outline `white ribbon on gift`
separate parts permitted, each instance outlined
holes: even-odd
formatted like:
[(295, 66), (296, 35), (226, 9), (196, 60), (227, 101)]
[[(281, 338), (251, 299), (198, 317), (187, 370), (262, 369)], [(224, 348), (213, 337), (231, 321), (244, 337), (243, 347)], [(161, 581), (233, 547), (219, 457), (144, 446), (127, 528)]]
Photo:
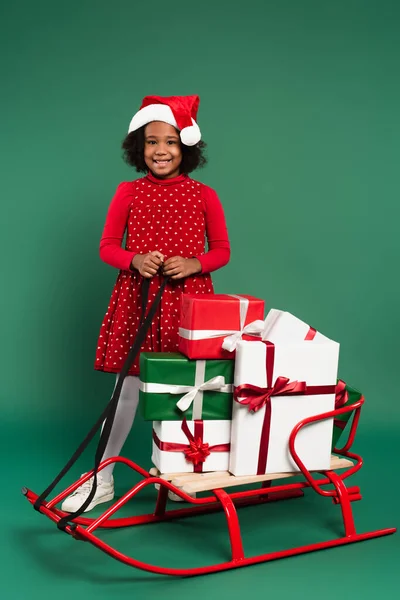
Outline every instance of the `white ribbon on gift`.
[(245, 325), (249, 304), (249, 300), (241, 296), (230, 294), (230, 296), (239, 299), (240, 305), (240, 330), (190, 330), (183, 328), (179, 328), (179, 335), (184, 338), (192, 341), (199, 340), (210, 339), (225, 336), (222, 344), (222, 348), (232, 353), (236, 348), (238, 343), (242, 338), (244, 334), (260, 337), (264, 330), (265, 324), (263, 320), (256, 320), (249, 324)]
[(206, 360), (197, 360), (195, 371), (195, 382), (193, 386), (187, 385), (180, 385), (140, 382), (140, 387), (141, 391), (149, 393), (159, 393), (184, 394), (181, 399), (177, 402), (176, 406), (184, 413), (193, 404), (193, 409), (192, 420), (199, 420), (202, 418), (203, 400), (203, 391), (215, 391), (229, 393), (233, 391), (233, 384), (225, 384), (225, 378), (222, 376), (217, 376), (205, 382), (205, 376)]

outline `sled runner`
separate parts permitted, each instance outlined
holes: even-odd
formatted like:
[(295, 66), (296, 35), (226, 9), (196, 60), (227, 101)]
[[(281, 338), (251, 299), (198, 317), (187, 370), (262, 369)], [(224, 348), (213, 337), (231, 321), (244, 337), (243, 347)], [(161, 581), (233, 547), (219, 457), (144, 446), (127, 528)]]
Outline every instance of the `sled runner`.
[[(361, 533), (356, 532), (351, 503), (362, 499), (358, 486), (347, 486), (347, 480), (362, 467), (362, 457), (350, 451), (354, 441), (364, 398), (360, 397), (358, 401), (315, 416), (303, 419), (294, 428), (289, 439), (289, 451), (300, 473), (277, 473), (266, 475), (233, 477), (230, 473), (160, 473), (155, 469), (147, 471), (127, 458), (116, 457), (100, 462), (111, 430), (124, 378), (139, 351), (156, 310), (167, 281), (165, 278), (147, 314), (148, 280), (143, 281), (142, 294), (142, 323), (119, 377), (110, 401), (85, 439), (62, 470), (44, 492), (39, 495), (24, 487), (22, 491), (34, 508), (55, 523), (57, 527), (77, 540), (89, 542), (112, 557), (128, 565), (157, 574), (181, 576), (201, 575), (273, 560), (373, 538), (394, 533), (396, 529), (390, 528)], [(231, 554), (222, 563), (194, 568), (169, 568), (146, 563), (122, 553), (96, 536), (96, 530), (138, 526), (210, 513), (222, 510), (225, 514)], [(344, 532), (342, 536), (329, 540), (255, 556), (247, 556), (244, 552), (237, 508), (302, 497), (308, 487), (320, 496), (340, 506)], [(310, 472), (302, 462), (296, 451), (296, 438), (302, 428), (317, 421), (339, 417), (349, 412), (353, 415), (347, 442), (341, 449), (335, 448), (329, 471)], [(97, 473), (113, 462), (123, 463), (142, 478), (98, 518), (89, 518), (81, 516), (96, 494)], [(45, 501), (47, 497), (72, 466), (103, 424), (100, 440), (96, 451), (93, 469), (50, 501)], [(129, 517), (119, 517), (117, 512), (148, 486), (158, 485), (159, 489), (153, 513)], [(94, 482), (89, 496), (78, 510), (71, 514), (63, 512), (56, 506), (92, 476)], [(169, 490), (188, 502), (189, 506), (167, 510), (168, 494)], [(229, 488), (246, 485), (246, 490), (230, 492)], [(290, 482), (291, 476), (303, 475), (302, 481)], [(204, 497), (192, 497), (197, 492), (211, 492)], [(263, 524), (268, 532), (268, 518)]]
[[(122, 457), (109, 459), (100, 464), (99, 471), (112, 462), (124, 463), (143, 478), (128, 491), (98, 518), (77, 517), (64, 530), (77, 540), (89, 542), (112, 557), (128, 565), (147, 571), (159, 574), (181, 576), (201, 575), (273, 560), (361, 541), (394, 533), (396, 529), (390, 528), (361, 533), (356, 533), (351, 502), (361, 500), (360, 487), (347, 485), (347, 480), (362, 467), (362, 458), (350, 450), (355, 437), (364, 397), (355, 404), (303, 420), (293, 429), (289, 442), (289, 450), (304, 479), (291, 483), (290, 478), (297, 473), (279, 473), (266, 475), (234, 477), (228, 473), (210, 473), (160, 474), (155, 468), (148, 472), (130, 460)], [(224, 510), (230, 545), (230, 557), (225, 561), (212, 565), (193, 568), (168, 568), (146, 563), (122, 553), (95, 535), (98, 528), (110, 528), (131, 527), (200, 515)], [(340, 506), (343, 525), (343, 536), (329, 540), (255, 556), (245, 556), (237, 508), (244, 506), (264, 504), (303, 496), (303, 489), (311, 489), (320, 496)], [(311, 422), (338, 416), (346, 411), (354, 412), (348, 439), (343, 449), (335, 449), (331, 459), (331, 469), (317, 473), (308, 471), (297, 454), (295, 448), (296, 435)], [(118, 518), (118, 511), (146, 487), (160, 485), (153, 512), (139, 516)], [(40, 506), (40, 512), (56, 523), (67, 515), (56, 507), (68, 495), (93, 475), (92, 471), (50, 501)], [(168, 494), (169, 489), (191, 505), (183, 508), (167, 510)], [(23, 493), (33, 505), (37, 500), (38, 495), (24, 487)], [(229, 493), (229, 487), (251, 484), (255, 488)], [(211, 492), (205, 497), (191, 497), (190, 493)], [(268, 532), (268, 518), (262, 524)]]

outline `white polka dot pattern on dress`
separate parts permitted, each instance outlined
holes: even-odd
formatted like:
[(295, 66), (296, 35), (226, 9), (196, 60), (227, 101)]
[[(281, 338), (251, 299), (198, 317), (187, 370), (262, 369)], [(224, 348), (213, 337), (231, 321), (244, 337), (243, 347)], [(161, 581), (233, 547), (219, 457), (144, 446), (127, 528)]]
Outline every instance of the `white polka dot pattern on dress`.
[[(143, 254), (155, 250), (162, 252), (166, 258), (179, 255), (188, 258), (205, 253), (205, 218), (200, 184), (185, 176), (180, 183), (161, 185), (150, 182), (146, 177), (133, 182), (133, 200), (127, 223), (126, 250)], [(109, 305), (101, 327), (95, 361), (95, 369), (111, 372), (120, 372), (138, 330), (141, 313), (141, 299), (140, 295), (142, 279), (137, 271), (130, 273), (121, 271), (112, 292)], [(172, 352), (178, 350), (178, 334), (180, 299), (182, 293), (213, 293), (212, 279), (209, 274), (168, 282), (159, 308), (140, 351)], [(150, 282), (149, 302), (155, 297), (160, 285), (160, 276), (155, 276)], [(128, 373), (137, 375), (139, 371), (139, 357)]]

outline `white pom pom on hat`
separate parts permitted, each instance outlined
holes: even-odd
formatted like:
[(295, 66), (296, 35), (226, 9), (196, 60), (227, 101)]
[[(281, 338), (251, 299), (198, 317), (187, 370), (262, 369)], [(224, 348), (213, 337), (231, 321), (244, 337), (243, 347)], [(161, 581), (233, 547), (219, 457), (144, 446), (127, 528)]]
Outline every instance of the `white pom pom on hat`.
[(199, 142), (201, 138), (201, 133), (197, 124), (193, 119), (193, 125), (186, 127), (181, 130), (180, 135), (182, 143), (189, 146), (193, 146)]
[(153, 121), (160, 121), (165, 122), (173, 126), (180, 131), (180, 135), (182, 143), (189, 146), (193, 146), (199, 142), (201, 138), (201, 133), (196, 121), (200, 98), (196, 95), (190, 96), (173, 96), (169, 97), (153, 96), (147, 96), (143, 99), (142, 104), (139, 110), (133, 117), (129, 125), (128, 134)]

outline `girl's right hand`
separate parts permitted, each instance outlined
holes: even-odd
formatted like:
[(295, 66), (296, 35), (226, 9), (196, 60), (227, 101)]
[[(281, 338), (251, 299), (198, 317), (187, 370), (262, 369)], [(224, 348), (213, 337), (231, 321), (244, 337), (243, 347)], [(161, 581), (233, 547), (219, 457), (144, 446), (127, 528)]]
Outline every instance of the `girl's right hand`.
[(164, 257), (162, 253), (158, 251), (153, 251), (143, 255), (139, 254), (135, 255), (131, 263), (133, 268), (137, 269), (142, 276), (146, 278), (151, 278), (158, 272), (159, 268), (164, 262)]

